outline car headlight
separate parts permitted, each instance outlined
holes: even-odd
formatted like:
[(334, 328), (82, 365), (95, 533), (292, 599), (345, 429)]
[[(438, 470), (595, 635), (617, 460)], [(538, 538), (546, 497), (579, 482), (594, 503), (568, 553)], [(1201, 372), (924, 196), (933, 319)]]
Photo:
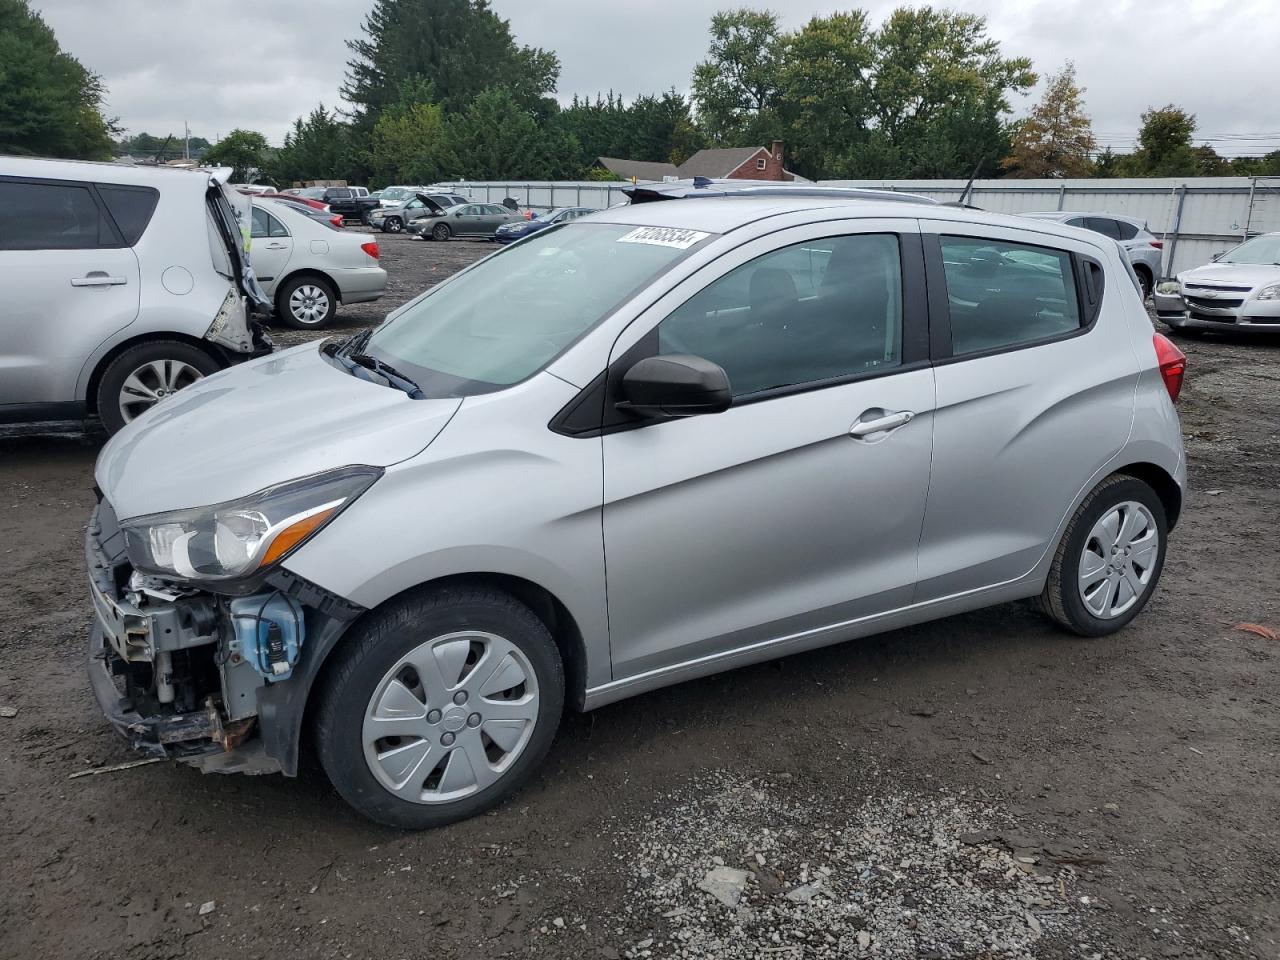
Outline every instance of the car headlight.
[(1262, 289), (1256, 296), (1256, 300), (1275, 300), (1280, 299), (1280, 284), (1272, 284)]
[(384, 472), (377, 467), (351, 466), (270, 487), (238, 500), (210, 506), (144, 516), (121, 523), (129, 559), (137, 570), (182, 580), (223, 581), (244, 577), (278, 563), (318, 532), (374, 483)]
[(1175, 295), (1180, 293), (1180, 283), (1176, 280), (1162, 280), (1157, 284), (1156, 289), (1157, 292), (1164, 295)]

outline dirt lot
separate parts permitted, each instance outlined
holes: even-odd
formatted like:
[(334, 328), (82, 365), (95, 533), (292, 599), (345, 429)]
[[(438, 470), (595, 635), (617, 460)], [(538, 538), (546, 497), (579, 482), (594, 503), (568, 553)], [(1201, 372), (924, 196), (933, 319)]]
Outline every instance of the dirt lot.
[[(85, 681), (81, 657), (89, 615), (80, 549), (97, 441), (33, 438), (0, 442), (0, 708), (0, 783), (0, 958), (567, 957), (969, 957), (1119, 958), (1280, 957), (1280, 642), (1233, 628), (1242, 620), (1280, 626), (1280, 436), (1280, 344), (1183, 340), (1192, 365), (1182, 404), (1195, 495), (1174, 535), (1162, 585), (1148, 610), (1118, 638), (1089, 642), (1063, 636), (1023, 605), (993, 609), (671, 688), (565, 721), (541, 778), (496, 813), (444, 830), (412, 836), (374, 827), (352, 814), (314, 770), (297, 779), (209, 777), (164, 763), (70, 780), (70, 774), (133, 759), (98, 715)], [(385, 301), (344, 312), (341, 330), (365, 323), (490, 248), (474, 243), (431, 244), (381, 236), (392, 292)]]

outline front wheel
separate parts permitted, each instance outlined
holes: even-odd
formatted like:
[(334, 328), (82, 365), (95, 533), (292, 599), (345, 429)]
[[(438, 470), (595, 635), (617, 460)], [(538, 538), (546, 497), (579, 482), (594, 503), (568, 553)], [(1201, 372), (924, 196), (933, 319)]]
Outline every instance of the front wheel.
[(123, 352), (108, 365), (99, 380), (97, 394), (98, 415), (105, 429), (112, 434), (172, 394), (221, 369), (221, 364), (209, 354), (190, 344), (169, 339), (139, 344)]
[(1163, 506), (1153, 489), (1140, 480), (1120, 474), (1107, 478), (1085, 498), (1070, 522), (1056, 553), (1044, 591), (1038, 601), (1040, 609), (1062, 626), (1078, 635), (1096, 637), (1114, 633), (1130, 622), (1145, 607), (1159, 580), (1165, 557), (1168, 524)]
[(558, 650), (545, 625), (530, 609), (506, 594), (490, 589), (456, 587), (422, 591), (373, 612), (346, 638), (322, 685), (315, 716), (316, 741), (320, 760), (334, 787), (349, 804), (374, 821), (398, 828), (419, 829), (439, 826), (474, 816), (498, 804), (527, 781), (548, 751), (559, 722), (564, 696), (564, 674)]
[(403, 223), (401, 219), (397, 217), (389, 217), (384, 219), (382, 227), (383, 232), (398, 233), (403, 230)]
[(452, 232), (449, 226), (443, 223), (440, 223), (433, 226), (431, 233), (434, 240), (439, 241), (447, 241), (451, 238)]

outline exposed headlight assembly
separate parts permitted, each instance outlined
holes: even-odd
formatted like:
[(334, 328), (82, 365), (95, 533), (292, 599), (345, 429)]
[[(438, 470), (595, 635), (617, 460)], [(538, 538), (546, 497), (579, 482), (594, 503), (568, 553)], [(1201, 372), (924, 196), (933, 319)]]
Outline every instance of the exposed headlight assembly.
[(246, 577), (276, 564), (317, 533), (372, 485), (384, 473), (379, 467), (351, 466), (270, 487), (238, 500), (216, 505), (138, 517), (121, 524), (130, 560), (137, 570), (186, 581), (228, 581)]
[(1261, 301), (1280, 300), (1280, 284), (1273, 284), (1263, 288), (1257, 295), (1256, 299)]
[(1180, 293), (1180, 283), (1176, 280), (1161, 280), (1156, 287), (1156, 292), (1165, 295), (1175, 295)]

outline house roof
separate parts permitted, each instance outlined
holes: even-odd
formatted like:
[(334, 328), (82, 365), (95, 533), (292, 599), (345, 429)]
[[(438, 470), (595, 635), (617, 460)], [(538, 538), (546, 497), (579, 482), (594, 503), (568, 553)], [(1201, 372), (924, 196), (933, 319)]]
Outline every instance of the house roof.
[(708, 149), (700, 150), (679, 166), (679, 176), (685, 180), (697, 176), (712, 178), (722, 178), (727, 176), (763, 149), (761, 146)]
[(664, 177), (676, 177), (680, 175), (678, 169), (674, 164), (662, 162), (633, 161), (619, 158), (599, 157), (598, 162), (613, 173), (625, 179), (630, 179), (634, 176), (637, 180), (662, 181)]

